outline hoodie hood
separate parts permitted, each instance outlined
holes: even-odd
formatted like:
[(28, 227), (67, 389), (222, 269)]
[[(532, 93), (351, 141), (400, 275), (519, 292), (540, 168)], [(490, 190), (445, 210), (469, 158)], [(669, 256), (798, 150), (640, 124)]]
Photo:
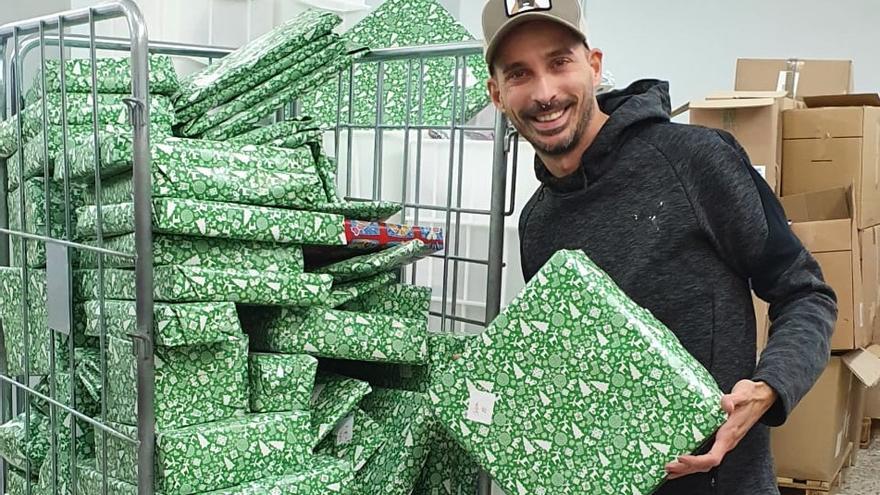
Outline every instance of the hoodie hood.
[(570, 175), (562, 178), (556, 178), (547, 169), (537, 155), (535, 159), (535, 170), (537, 178), (545, 185), (559, 192), (572, 192), (583, 189), (592, 181), (596, 180), (613, 165), (612, 161), (606, 159), (609, 153), (616, 149), (628, 139), (632, 131), (646, 123), (669, 122), (671, 110), (668, 82), (656, 80), (641, 80), (633, 83), (627, 88), (606, 93), (597, 96), (598, 104), (601, 111), (610, 117), (582, 157), (580, 168)]

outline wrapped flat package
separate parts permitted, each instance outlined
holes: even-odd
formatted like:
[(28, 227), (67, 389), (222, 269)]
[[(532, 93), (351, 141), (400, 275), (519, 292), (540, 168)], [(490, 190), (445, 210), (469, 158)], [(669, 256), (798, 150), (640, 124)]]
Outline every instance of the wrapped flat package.
[(318, 363), (317, 359), (307, 355), (285, 354), (251, 353), (248, 357), (248, 369), (250, 401), (250, 411), (254, 413), (292, 411), (309, 411)]
[(428, 356), (426, 335), (427, 325), (424, 320), (410, 320), (380, 315), (361, 314), (317, 307), (305, 311), (285, 310), (267, 322), (264, 329), (269, 350), (276, 352), (303, 353), (321, 357), (361, 361), (421, 364), (427, 362)]
[(711, 375), (687, 352), (674, 335), (648, 311), (636, 305), (581, 251), (558, 251), (479, 339), (471, 342), (460, 359), (447, 363), (429, 392), (436, 414), (450, 435), (483, 466), (506, 493), (651, 493), (663, 482), (665, 464), (700, 447), (726, 419), (719, 402), (722, 395)]
[[(28, 483), (26, 473), (17, 469), (9, 469), (7, 473), (6, 482), (6, 495), (27, 495), (27, 487)], [(36, 490), (36, 482), (31, 480), (31, 495), (44, 495)]]
[(11, 116), (0, 122), (0, 159), (7, 158), (14, 154), (18, 149), (18, 137), (17, 120), (15, 116)]
[(393, 271), (401, 267), (412, 263), (434, 252), (433, 247), (419, 240), (415, 239), (378, 252), (355, 257), (336, 263), (315, 269), (314, 272), (332, 275), (336, 283), (344, 283), (369, 277), (386, 272)]
[(311, 117), (306, 117), (284, 120), (269, 125), (263, 126), (229, 139), (228, 142), (237, 144), (268, 145), (289, 148), (297, 148), (310, 143), (320, 143), (322, 139), (322, 132)]
[[(382, 124), (402, 126), (406, 124), (450, 125), (453, 118), (453, 108), (457, 108), (455, 118), (467, 121), (490, 103), (485, 86), (489, 77), (488, 70), (481, 55), (473, 55), (466, 58), (464, 66), (457, 66), (455, 58), (445, 57), (425, 60), (424, 72), (420, 74), (420, 64), (403, 61), (391, 61), (384, 64), (384, 99), (382, 107)], [(345, 38), (353, 43), (376, 49), (390, 47), (419, 46), (470, 41), (474, 37), (436, 0), (387, 0), (345, 33)], [(342, 74), (342, 99), (341, 114), (347, 122), (350, 110), (353, 115), (352, 123), (358, 125), (376, 125), (376, 111), (378, 64), (372, 63), (356, 66), (352, 88), (348, 74)], [(339, 106), (339, 78), (333, 78), (319, 86), (317, 91), (302, 99), (302, 104), (322, 125), (335, 125)], [(462, 100), (460, 88), (454, 95), (452, 88), (456, 82), (466, 87), (466, 97)], [(424, 106), (420, 105), (419, 82), (424, 82), (423, 96)], [(348, 103), (348, 91), (353, 91), (354, 108), (350, 109)], [(465, 112), (461, 110), (462, 102), (466, 102)]]
[(315, 452), (324, 455), (333, 456), (348, 462), (352, 467), (354, 471), (359, 471), (387, 440), (383, 428), (359, 408), (355, 409), (339, 421), (331, 433), (322, 440), (316, 448)]
[[(250, 241), (337, 246), (345, 245), (347, 241), (344, 232), (344, 218), (337, 215), (305, 211), (170, 198), (152, 199), (152, 220), (154, 233), (195, 236)], [(134, 202), (112, 205), (102, 206), (103, 234), (108, 237), (134, 233)], [(82, 239), (95, 238), (97, 218), (97, 208), (93, 205), (77, 209), (77, 238)]]
[[(159, 302), (231, 302), (271, 306), (310, 306), (322, 304), (330, 294), (331, 278), (325, 275), (303, 274), (299, 275), (255, 270), (213, 270), (195, 266), (154, 266), (154, 299)], [(135, 272), (131, 270), (115, 269), (105, 269), (103, 276), (103, 294), (125, 300), (135, 300)], [(80, 301), (100, 299), (99, 270), (74, 270), (74, 299)]]
[(340, 309), (350, 311), (384, 315), (415, 319), (428, 317), (430, 309), (432, 291), (430, 287), (422, 287), (405, 284), (391, 284), (377, 287), (346, 302)]
[[(48, 216), (47, 211), (46, 182), (41, 176), (26, 180), (21, 190), (11, 190), (7, 196), (10, 229), (43, 236), (47, 235), (57, 239), (63, 239), (65, 235), (65, 199), (63, 186), (54, 181), (49, 181)], [(46, 242), (27, 239), (27, 265), (34, 268), (44, 267), (46, 263)], [(83, 192), (81, 188), (72, 187), (70, 191), (70, 213), (72, 217), (77, 207), (83, 205)], [(14, 265), (21, 266), (22, 262), (21, 251), (21, 237), (12, 238), (10, 246)], [(21, 227), (21, 199), (24, 199), (25, 227)]]
[(311, 415), (312, 425), (315, 435), (313, 446), (318, 445), (337, 425), (347, 415), (352, 412), (360, 401), (372, 391), (369, 383), (329, 373), (319, 373), (316, 377), (311, 399)]
[(354, 493), (361, 495), (368, 495), (375, 492), (376, 487), (382, 487), (382, 493), (389, 495), (410, 495), (425, 464), (435, 437), (435, 422), (427, 400), (423, 395), (411, 392), (385, 389), (380, 389), (373, 392), (362, 401), (361, 407), (375, 421), (381, 425), (388, 439), (378, 451), (356, 475)]
[(473, 494), (477, 493), (480, 468), (472, 459), (469, 454), (443, 432), (437, 432), (437, 437), (424, 466), (413, 493), (423, 495)]
[[(174, 265), (202, 267), (213, 270), (249, 270), (268, 271), (299, 275), (303, 270), (303, 257), (301, 247), (294, 245), (284, 245), (261, 242), (237, 241), (215, 238), (202, 238), (189, 236), (159, 235), (153, 236), (152, 249), (154, 266)], [(103, 248), (133, 255), (136, 251), (134, 233), (104, 239)], [(134, 268), (134, 260), (127, 257), (103, 255), (103, 266), (109, 268)], [(79, 268), (98, 268), (98, 254), (92, 251), (82, 250), (77, 253)], [(97, 241), (87, 241), (86, 244), (97, 246)]]
[(315, 209), (323, 212), (340, 214), (349, 219), (362, 221), (379, 222), (384, 221), (400, 212), (402, 208), (402, 204), (388, 201), (337, 201), (335, 202), (319, 204)]
[(380, 288), (394, 283), (397, 278), (396, 274), (388, 272), (352, 282), (341, 284), (334, 283), (330, 297), (327, 302), (326, 306), (330, 308), (336, 308), (345, 304), (363, 295), (371, 292)]
[(349, 247), (365, 249), (396, 246), (414, 240), (419, 240), (436, 252), (444, 249), (444, 240), (443, 229), (436, 227), (408, 226), (389, 223), (352, 220), (345, 220), (345, 236)]
[[(25, 413), (21, 413), (0, 426), (0, 456), (12, 467), (24, 471), (29, 460), (31, 464), (31, 469), (35, 471), (42, 462), (45, 456), (45, 452), (34, 452), (32, 448), (29, 453), (26, 431), (26, 422)], [(48, 418), (40, 414), (32, 414), (30, 418), (30, 428), (32, 436), (41, 431), (46, 431)]]

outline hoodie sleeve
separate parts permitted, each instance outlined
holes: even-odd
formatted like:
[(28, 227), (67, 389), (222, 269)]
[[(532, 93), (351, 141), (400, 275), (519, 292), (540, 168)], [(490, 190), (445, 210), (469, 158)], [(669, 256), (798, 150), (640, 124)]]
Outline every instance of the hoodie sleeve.
[(698, 145), (690, 170), (682, 171), (682, 181), (690, 196), (698, 221), (721, 256), (738, 273), (749, 280), (756, 294), (770, 304), (770, 321), (769, 338), (752, 379), (765, 382), (777, 392), (778, 400), (761, 421), (775, 427), (783, 424), (794, 407), (812, 387), (827, 364), (830, 353), (830, 338), (837, 316), (836, 295), (824, 281), (819, 265), (792, 232), (781, 204), (762, 177), (752, 167), (747, 155), (731, 135), (723, 131), (707, 130), (706, 140)]

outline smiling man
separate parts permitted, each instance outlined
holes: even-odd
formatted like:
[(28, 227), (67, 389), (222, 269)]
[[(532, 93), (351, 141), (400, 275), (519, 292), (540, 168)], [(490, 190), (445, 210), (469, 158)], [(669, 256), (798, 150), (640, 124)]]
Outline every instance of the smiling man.
[[(729, 415), (707, 454), (674, 458), (666, 467), (668, 479), (657, 495), (778, 495), (769, 444), (769, 427), (781, 425), (823, 370), (829, 357), (829, 341), (836, 317), (836, 299), (814, 259), (792, 233), (779, 202), (732, 136), (722, 131), (671, 123), (668, 84), (654, 80), (637, 81), (626, 89), (595, 96), (595, 89), (601, 81), (603, 53), (589, 46), (582, 20), (582, 8), (576, 0), (529, 2), (490, 0), (483, 9), (483, 25), (492, 100), (536, 150), (535, 172), (542, 185), (523, 210), (519, 223), (523, 274), (528, 280), (559, 249), (583, 249), (623, 290), (672, 329), (687, 350), (709, 370), (725, 394), (720, 404)], [(756, 331), (750, 288), (770, 304), (771, 329), (767, 347), (756, 365)]]

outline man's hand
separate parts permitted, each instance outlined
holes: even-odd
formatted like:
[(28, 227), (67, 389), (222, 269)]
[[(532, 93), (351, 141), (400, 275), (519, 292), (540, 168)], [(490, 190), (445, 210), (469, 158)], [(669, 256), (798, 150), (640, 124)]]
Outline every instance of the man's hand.
[(735, 448), (742, 439), (770, 408), (776, 400), (776, 392), (765, 383), (748, 380), (742, 380), (736, 384), (729, 395), (724, 395), (721, 400), (722, 407), (729, 417), (717, 432), (714, 445), (707, 454), (698, 456), (688, 455), (679, 457), (677, 461), (667, 464), (665, 468), (669, 480), (700, 472), (707, 472), (719, 465), (727, 453)]

